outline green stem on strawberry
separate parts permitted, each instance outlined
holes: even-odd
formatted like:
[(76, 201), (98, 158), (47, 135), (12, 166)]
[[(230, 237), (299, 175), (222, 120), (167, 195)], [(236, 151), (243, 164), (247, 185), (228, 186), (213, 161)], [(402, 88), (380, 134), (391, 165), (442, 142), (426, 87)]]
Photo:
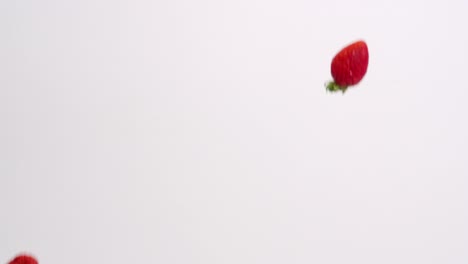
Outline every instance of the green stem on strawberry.
[(344, 87), (337, 84), (333, 81), (331, 81), (326, 84), (326, 90), (330, 92), (334, 92), (341, 91), (342, 93), (346, 93), (345, 92), (348, 87), (346, 86), (344, 86)]

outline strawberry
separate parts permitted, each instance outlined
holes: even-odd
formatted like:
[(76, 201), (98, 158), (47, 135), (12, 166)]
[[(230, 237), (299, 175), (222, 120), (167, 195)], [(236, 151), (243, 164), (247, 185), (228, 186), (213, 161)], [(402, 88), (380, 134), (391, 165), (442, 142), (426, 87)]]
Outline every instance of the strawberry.
[(331, 65), (331, 71), (334, 81), (329, 82), (326, 86), (327, 90), (332, 92), (339, 91), (345, 92), (348, 87), (359, 83), (367, 72), (369, 58), (367, 44), (363, 41), (357, 41), (343, 48), (333, 59)]
[(38, 262), (34, 257), (29, 255), (22, 254), (17, 256), (12, 260), (7, 264), (38, 264)]

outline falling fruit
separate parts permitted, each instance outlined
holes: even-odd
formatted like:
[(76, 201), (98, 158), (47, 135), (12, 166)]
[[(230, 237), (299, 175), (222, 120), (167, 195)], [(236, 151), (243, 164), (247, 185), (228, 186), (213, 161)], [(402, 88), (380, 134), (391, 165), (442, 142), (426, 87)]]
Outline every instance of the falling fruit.
[(344, 93), (349, 87), (358, 84), (366, 74), (368, 65), (369, 57), (367, 45), (363, 40), (351, 44), (342, 49), (333, 59), (331, 65), (331, 73), (334, 80), (326, 83), (326, 89), (331, 92), (340, 91)]
[(38, 262), (33, 256), (24, 254), (20, 254), (22, 255), (18, 255), (13, 259), (9, 262), (7, 263), (10, 264), (38, 264)]

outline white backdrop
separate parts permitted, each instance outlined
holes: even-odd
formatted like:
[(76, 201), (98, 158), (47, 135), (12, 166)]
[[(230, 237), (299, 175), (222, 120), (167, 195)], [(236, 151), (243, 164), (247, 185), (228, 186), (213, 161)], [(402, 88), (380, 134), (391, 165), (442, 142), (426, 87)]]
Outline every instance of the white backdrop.
[[(411, 264), (418, 263), (463, 264), (468, 262), (468, 163), (467, 90), (468, 1), (376, 1), (250, 0), (98, 1), (26, 0), (0, 2), (0, 263), (4, 263), (20, 251), (35, 253), (41, 264), (126, 263), (202, 264), (275, 263), (308, 263)], [(367, 75), (360, 85), (343, 94), (326, 94), (324, 83), (330, 79), (330, 60), (342, 47), (359, 38), (368, 42), (370, 61)]]

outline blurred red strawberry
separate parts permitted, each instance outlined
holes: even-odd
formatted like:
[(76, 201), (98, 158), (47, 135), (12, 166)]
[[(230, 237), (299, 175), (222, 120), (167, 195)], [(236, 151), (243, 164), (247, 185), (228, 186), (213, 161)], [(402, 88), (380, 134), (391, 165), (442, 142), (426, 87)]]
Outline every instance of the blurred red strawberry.
[(8, 264), (38, 264), (38, 262), (33, 256), (29, 255), (22, 254), (15, 257), (15, 258), (11, 260)]
[(367, 71), (369, 57), (367, 45), (364, 41), (357, 41), (343, 48), (333, 59), (331, 65), (331, 71), (334, 81), (329, 82), (326, 87), (328, 91), (334, 92), (339, 91), (345, 92), (348, 87), (358, 84), (363, 78)]

